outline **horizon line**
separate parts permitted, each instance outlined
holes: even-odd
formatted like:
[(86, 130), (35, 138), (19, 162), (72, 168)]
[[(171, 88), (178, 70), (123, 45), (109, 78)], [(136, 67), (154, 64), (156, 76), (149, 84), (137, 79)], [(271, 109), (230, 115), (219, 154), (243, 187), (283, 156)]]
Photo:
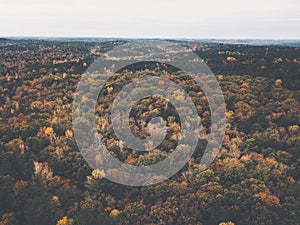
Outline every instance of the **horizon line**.
[(250, 37), (240, 37), (234, 38), (230, 37), (230, 38), (225, 37), (219, 38), (221, 37), (126, 37), (118, 36), (112, 37), (114, 36), (109, 37), (101, 36), (55, 36), (49, 36), (25, 35), (6, 35), (4, 36), (0, 36), (0, 38), (75, 38), (73, 39), (80, 38), (89, 38), (110, 39), (157, 39), (184, 40), (279, 40), (296, 41), (300, 41), (300, 38), (280, 38), (282, 37), (276, 38), (272, 37), (268, 38)]

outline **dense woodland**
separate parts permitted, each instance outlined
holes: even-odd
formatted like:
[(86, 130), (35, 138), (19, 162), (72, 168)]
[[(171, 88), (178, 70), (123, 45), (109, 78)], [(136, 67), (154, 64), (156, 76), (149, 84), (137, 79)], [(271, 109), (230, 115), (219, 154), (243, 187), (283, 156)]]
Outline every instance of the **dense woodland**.
[[(93, 170), (86, 162), (79, 151), (73, 134), (71, 116), (73, 96), (81, 75), (98, 56), (123, 43), (123, 41), (95, 42), (24, 40), (0, 39), (0, 221), (0, 225), (107, 225), (111, 224), (162, 225), (244, 225), (248, 224), (267, 225), (299, 225), (300, 205), (300, 88), (300, 51), (298, 47), (234, 45), (181, 42), (205, 60), (215, 74), (223, 91), (226, 103), (226, 132), (222, 147), (217, 157), (207, 170), (202, 171), (198, 164), (206, 144), (200, 141), (192, 158), (181, 171), (166, 181), (155, 185), (139, 187), (129, 187), (111, 182), (105, 178), (105, 173), (100, 169)], [(103, 90), (104, 96), (96, 107), (98, 117), (108, 116), (112, 101), (121, 87), (136, 78), (148, 74), (156, 76), (162, 73), (169, 79), (177, 82), (193, 99), (206, 131), (210, 130), (210, 112), (206, 96), (184, 72), (148, 65), (120, 71), (108, 82)], [(141, 154), (122, 148), (112, 133), (104, 138), (107, 149), (114, 155), (126, 163), (136, 165), (145, 165), (152, 164), (166, 157), (171, 149), (176, 146), (176, 141), (173, 137), (180, 128), (180, 123), (173, 108), (159, 99), (145, 99), (132, 110), (131, 116), (138, 119), (143, 115), (166, 115), (171, 134), (156, 150)], [(139, 136), (144, 135), (142, 127), (137, 123), (132, 122), (132, 130)], [(110, 125), (99, 119), (97, 128), (105, 127), (111, 129)], [(165, 88), (162, 82), (158, 88)]]

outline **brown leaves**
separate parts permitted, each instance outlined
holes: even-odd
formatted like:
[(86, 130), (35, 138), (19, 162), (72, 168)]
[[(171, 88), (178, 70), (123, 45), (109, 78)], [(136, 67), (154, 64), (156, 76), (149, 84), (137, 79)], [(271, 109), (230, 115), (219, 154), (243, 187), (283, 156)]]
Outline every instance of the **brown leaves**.
[(273, 195), (267, 194), (263, 192), (259, 192), (261, 193), (255, 194), (255, 196), (260, 198), (266, 203), (271, 206), (273, 205), (278, 206), (280, 206), (280, 202), (279, 198)]

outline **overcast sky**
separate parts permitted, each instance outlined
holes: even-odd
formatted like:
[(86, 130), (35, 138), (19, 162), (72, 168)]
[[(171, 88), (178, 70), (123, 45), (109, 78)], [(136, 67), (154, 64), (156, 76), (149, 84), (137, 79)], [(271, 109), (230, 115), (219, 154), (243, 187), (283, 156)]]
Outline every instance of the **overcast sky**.
[(60, 0), (0, 0), (0, 36), (36, 36), (99, 37), (160, 38), (256, 38), (285, 39), (300, 39), (300, 0), (184, 0)]

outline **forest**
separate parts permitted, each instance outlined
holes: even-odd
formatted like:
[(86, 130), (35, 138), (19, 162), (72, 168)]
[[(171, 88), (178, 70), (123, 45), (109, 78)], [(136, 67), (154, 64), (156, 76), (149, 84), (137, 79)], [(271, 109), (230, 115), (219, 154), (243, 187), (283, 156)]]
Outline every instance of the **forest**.
[[(80, 153), (75, 139), (72, 124), (72, 104), (77, 85), (82, 75), (97, 58), (111, 49), (126, 42), (121, 40), (103, 42), (38, 40), (20, 40), (0, 39), (0, 225), (185, 225), (246, 225), (250, 224), (265, 225), (298, 225), (300, 213), (300, 84), (300, 47), (277, 46), (258, 46), (209, 43), (179, 42), (184, 46), (189, 48), (204, 60), (214, 73), (223, 92), (226, 104), (226, 131), (220, 152), (208, 169), (202, 171), (198, 165), (207, 142), (199, 141), (193, 156), (180, 172), (162, 183), (137, 187), (126, 186), (109, 181), (101, 169), (92, 169)], [(112, 127), (106, 121), (117, 93), (122, 87), (138, 77), (147, 75), (156, 76), (163, 74), (166, 78), (178, 83), (191, 97), (201, 118), (205, 131), (209, 132), (211, 128), (210, 112), (206, 95), (185, 72), (155, 64), (132, 66), (119, 72), (104, 85), (102, 97), (96, 106), (97, 129), (105, 128), (110, 130), (104, 141), (111, 154), (130, 165), (149, 165), (164, 159), (176, 145), (176, 134), (181, 126), (173, 107), (167, 104), (160, 98), (144, 99), (131, 110), (132, 130), (136, 135), (141, 137), (145, 134), (140, 122), (141, 117), (162, 115), (167, 120), (170, 132), (167, 139), (154, 150), (142, 154), (123, 147), (111, 131)], [(158, 88), (166, 88), (162, 81)], [(88, 96), (82, 101), (89, 102)]]

